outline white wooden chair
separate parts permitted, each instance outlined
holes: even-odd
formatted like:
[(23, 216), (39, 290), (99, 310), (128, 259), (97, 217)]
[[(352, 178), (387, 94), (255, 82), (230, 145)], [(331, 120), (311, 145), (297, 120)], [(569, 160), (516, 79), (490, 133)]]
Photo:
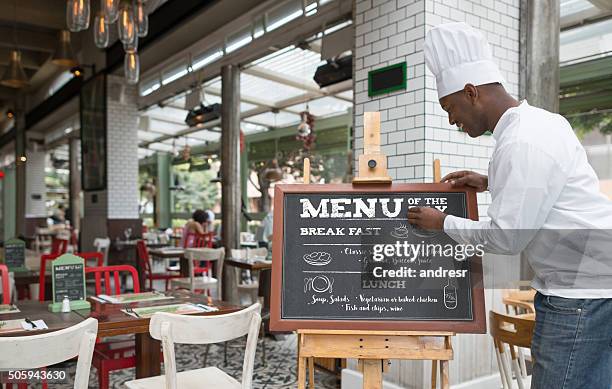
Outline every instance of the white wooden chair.
[[(220, 298), (222, 294), (222, 286), (223, 266), (225, 255), (225, 248), (214, 249), (210, 248), (189, 248), (185, 250), (185, 256), (188, 260), (189, 271), (190, 277), (175, 278), (170, 280), (171, 289), (180, 288), (188, 289), (192, 291), (199, 290), (216, 290), (216, 297)], [(194, 261), (210, 261), (216, 263), (216, 277), (196, 276), (194, 270)]]
[[(255, 304), (247, 308), (230, 314), (210, 316), (195, 316), (164, 313), (155, 313), (151, 319), (149, 330), (152, 338), (162, 341), (164, 361), (165, 375), (134, 380), (125, 383), (129, 389), (152, 389), (163, 388), (167, 389), (218, 388), (250, 389), (252, 385), (252, 379), (258, 334), (261, 320), (259, 304)], [(209, 367), (177, 373), (174, 349), (174, 343), (191, 344), (208, 344), (222, 342), (241, 337), (247, 334), (247, 338), (241, 383), (216, 367)]]
[(80, 323), (65, 329), (38, 335), (14, 337), (0, 337), (0, 365), (4, 369), (32, 369), (50, 366), (73, 358), (78, 356), (74, 386), (75, 389), (87, 389), (93, 353), (97, 334), (98, 322), (95, 318), (89, 318)]
[[(512, 389), (516, 387), (520, 389), (526, 389), (530, 387), (531, 377), (526, 374), (526, 370), (521, 369), (519, 352), (523, 348), (529, 349), (531, 345), (532, 336), (535, 324), (534, 316), (528, 315), (512, 316), (490, 311), (489, 318), (489, 325), (490, 333), (493, 338), (497, 361), (502, 383), (504, 389)], [(516, 379), (517, 386), (513, 385)]]
[(106, 237), (107, 238), (96, 238), (93, 243), (94, 246), (97, 252), (99, 252), (103, 253), (104, 259), (104, 266), (108, 266), (108, 256), (110, 245), (111, 243), (110, 238)]
[[(251, 274), (251, 272), (247, 270), (249, 279), (250, 277), (253, 282), (249, 283), (242, 282), (242, 278), (241, 276), (242, 272), (240, 268), (235, 268), (236, 273), (237, 285), (240, 300), (242, 303), (242, 296), (248, 296), (250, 304), (254, 303), (258, 301), (258, 289), (259, 285), (258, 280), (258, 274)], [(248, 248), (246, 249), (232, 249), (231, 254), (232, 258), (247, 260), (254, 260), (260, 258), (266, 258), (268, 254), (268, 248)]]

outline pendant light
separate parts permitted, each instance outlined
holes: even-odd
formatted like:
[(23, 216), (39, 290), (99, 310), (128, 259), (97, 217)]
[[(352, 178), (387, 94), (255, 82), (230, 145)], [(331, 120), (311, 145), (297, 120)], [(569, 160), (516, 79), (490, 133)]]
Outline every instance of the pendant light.
[(0, 80), (0, 84), (6, 86), (13, 88), (21, 88), (28, 85), (28, 79), (21, 62), (21, 54), (18, 49), (16, 28), (17, 14), (17, 1), (15, 0), (14, 5), (14, 13), (13, 36), (15, 47), (10, 53), (8, 66), (3, 76)]
[(106, 21), (106, 16), (104, 12), (100, 11), (96, 16), (94, 20), (94, 26), (93, 30), (94, 38), (95, 45), (99, 48), (105, 48), (108, 46), (110, 37), (109, 31), (109, 27), (110, 27)]
[(88, 29), (90, 20), (90, 0), (68, 0), (66, 10), (66, 17), (67, 25), (70, 31), (76, 32)]
[(116, 22), (118, 18), (119, 14), (119, 0), (101, 0), (101, 9), (105, 16), (104, 20), (106, 24), (111, 24)]
[(137, 0), (135, 14), (138, 33), (138, 37), (145, 37), (148, 33), (148, 16), (145, 10), (144, 1), (140, 0)]
[(125, 54), (124, 63), (124, 75), (126, 80), (128, 84), (133, 85), (137, 84), (139, 81), (139, 76), (140, 68), (139, 57), (136, 52), (129, 52)]
[(137, 34), (135, 34), (134, 39), (131, 40), (131, 42), (125, 43), (123, 43), (123, 47), (125, 52), (128, 53), (133, 53), (137, 52), (139, 38)]
[(16, 49), (12, 50), (10, 54), (8, 67), (5, 72), (0, 82), (1, 85), (13, 88), (20, 88), (24, 87), (28, 85), (28, 79), (22, 66), (21, 59), (21, 53)]
[(137, 34), (137, 29), (135, 23), (135, 17), (133, 8), (130, 2), (123, 2), (120, 8), (119, 13), (118, 28), (119, 38), (124, 45), (129, 45), (135, 43), (133, 42), (136, 38)]
[(75, 58), (71, 47), (70, 36), (70, 31), (62, 30), (60, 33), (60, 38), (55, 52), (52, 59), (52, 62), (57, 65), (65, 67), (73, 67), (79, 65)]

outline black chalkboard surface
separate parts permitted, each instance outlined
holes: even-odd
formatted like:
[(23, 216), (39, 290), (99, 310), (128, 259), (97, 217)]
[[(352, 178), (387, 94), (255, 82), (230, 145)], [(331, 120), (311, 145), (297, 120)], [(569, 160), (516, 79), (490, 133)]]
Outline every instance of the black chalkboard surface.
[(18, 239), (12, 239), (5, 242), (4, 247), (4, 261), (7, 266), (10, 270), (19, 269), (25, 269), (25, 242)]
[(478, 249), (459, 245), (443, 232), (418, 230), (407, 223), (407, 209), (413, 206), (430, 206), (452, 215), (467, 218), (477, 218), (475, 192), (451, 189), (447, 184), (396, 184), (387, 186), (317, 185), (277, 185), (275, 195), (273, 258), (272, 318), (270, 327), (274, 330), (317, 329), (404, 330), (428, 330), (462, 332), (485, 332), (482, 272)]
[(64, 296), (68, 296), (70, 301), (81, 300), (85, 300), (84, 269), (83, 263), (67, 263), (65, 264), (53, 264), (53, 284), (54, 302), (62, 302)]

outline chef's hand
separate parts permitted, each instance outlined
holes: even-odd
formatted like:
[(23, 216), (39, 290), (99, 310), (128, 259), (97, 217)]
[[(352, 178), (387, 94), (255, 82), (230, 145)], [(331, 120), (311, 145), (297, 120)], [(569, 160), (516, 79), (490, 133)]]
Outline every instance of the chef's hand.
[(428, 230), (444, 230), (444, 221), (447, 216), (448, 215), (434, 208), (426, 207), (412, 207), (408, 209), (408, 219), (409, 223), (423, 229)]
[(454, 187), (462, 186), (466, 186), (474, 189), (478, 192), (483, 192), (487, 190), (488, 186), (488, 177), (484, 175), (475, 172), (469, 171), (457, 171), (459, 172), (454, 172), (447, 175), (441, 179), (441, 182), (448, 182)]

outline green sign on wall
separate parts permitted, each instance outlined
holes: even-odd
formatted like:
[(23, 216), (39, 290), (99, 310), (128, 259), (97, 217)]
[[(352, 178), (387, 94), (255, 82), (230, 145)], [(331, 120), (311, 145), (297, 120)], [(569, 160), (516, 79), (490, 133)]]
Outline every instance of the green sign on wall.
[(405, 90), (407, 83), (407, 66), (405, 61), (401, 63), (392, 65), (379, 69), (368, 72), (368, 96), (373, 96), (400, 90)]

